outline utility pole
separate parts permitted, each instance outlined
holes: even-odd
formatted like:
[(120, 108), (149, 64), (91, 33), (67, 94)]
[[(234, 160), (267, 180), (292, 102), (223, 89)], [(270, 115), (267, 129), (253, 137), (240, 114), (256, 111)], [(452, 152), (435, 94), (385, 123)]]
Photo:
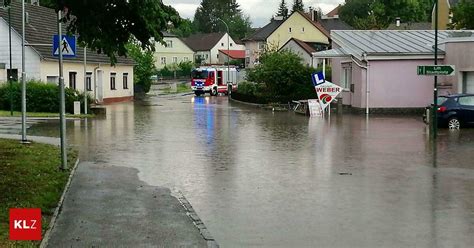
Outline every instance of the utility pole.
[(60, 9), (58, 12), (58, 34), (59, 38), (58, 42), (59, 42), (58, 48), (59, 58), (59, 81), (60, 103), (60, 134), (61, 156), (61, 169), (66, 170), (67, 168), (67, 163), (66, 140), (66, 136), (65, 138), (66, 133), (65, 110), (65, 92), (64, 88), (63, 65), (62, 42), (63, 41), (62, 32), (62, 12)]
[[(435, 141), (437, 137), (438, 127), (437, 119), (438, 102), (438, 78), (436, 74), (434, 77), (434, 101), (433, 108), (432, 113), (433, 111), (432, 130), (433, 138)], [(439, 9), (439, 0), (436, 0), (435, 3), (435, 46), (434, 61), (434, 65), (438, 65), (438, 31)]]
[(22, 90), (21, 94), (22, 122), (22, 138), (21, 142), (24, 143), (28, 143), (26, 133), (26, 87), (25, 56), (25, 0), (22, 0)]

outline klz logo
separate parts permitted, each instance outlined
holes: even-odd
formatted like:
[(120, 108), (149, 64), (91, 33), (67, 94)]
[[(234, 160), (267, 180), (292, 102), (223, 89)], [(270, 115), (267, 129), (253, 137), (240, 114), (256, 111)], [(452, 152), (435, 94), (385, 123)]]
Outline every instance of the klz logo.
[(41, 226), (41, 209), (10, 209), (10, 240), (41, 240), (42, 227)]

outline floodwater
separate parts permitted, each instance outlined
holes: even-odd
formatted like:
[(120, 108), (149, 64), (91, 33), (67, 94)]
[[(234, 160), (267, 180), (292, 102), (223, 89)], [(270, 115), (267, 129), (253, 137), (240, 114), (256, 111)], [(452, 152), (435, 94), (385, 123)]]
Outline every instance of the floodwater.
[[(369, 119), (358, 115), (332, 115), (331, 119), (309, 118), (289, 113), (275, 113), (229, 102), (226, 97), (156, 96), (142, 102), (108, 105), (106, 118), (68, 121), (68, 141), (80, 150), (82, 160), (136, 168), (139, 172), (140, 179), (151, 185), (168, 187), (181, 190), (204, 222), (221, 247), (474, 247), (474, 129), (456, 131), (442, 130), (436, 147), (431, 144), (426, 127), (418, 117), (373, 117)], [(36, 124), (29, 132), (36, 135), (58, 136), (57, 122)]]

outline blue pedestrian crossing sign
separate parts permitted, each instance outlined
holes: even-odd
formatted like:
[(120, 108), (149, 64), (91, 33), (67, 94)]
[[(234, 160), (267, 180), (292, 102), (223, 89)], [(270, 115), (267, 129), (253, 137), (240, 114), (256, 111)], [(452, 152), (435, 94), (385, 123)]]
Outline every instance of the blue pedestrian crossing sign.
[(75, 36), (71, 36), (63, 35), (62, 36), (61, 42), (59, 42), (59, 35), (54, 35), (53, 38), (53, 56), (58, 57), (59, 57), (59, 49), (61, 49), (62, 55), (63, 57), (68, 58), (72, 58), (76, 57), (76, 38)]

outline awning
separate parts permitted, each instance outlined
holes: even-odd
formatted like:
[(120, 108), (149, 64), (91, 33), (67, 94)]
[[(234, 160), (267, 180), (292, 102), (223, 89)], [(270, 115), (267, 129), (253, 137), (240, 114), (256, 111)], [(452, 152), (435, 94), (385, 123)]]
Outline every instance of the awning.
[(349, 55), (343, 48), (337, 48), (335, 49), (325, 50), (323, 51), (312, 53), (313, 58), (333, 58), (346, 57), (350, 57), (350, 53)]

